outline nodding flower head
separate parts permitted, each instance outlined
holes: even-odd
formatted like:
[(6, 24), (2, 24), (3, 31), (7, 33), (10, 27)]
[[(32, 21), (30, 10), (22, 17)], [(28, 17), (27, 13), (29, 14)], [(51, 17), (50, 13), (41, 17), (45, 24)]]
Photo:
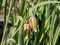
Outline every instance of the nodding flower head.
[(29, 38), (30, 36), (31, 28), (29, 24), (24, 24), (24, 32), (25, 32), (24, 36), (28, 35)]
[(37, 21), (36, 17), (32, 16), (31, 18), (30, 16), (29, 22), (30, 26), (33, 30), (36, 29), (37, 29)]

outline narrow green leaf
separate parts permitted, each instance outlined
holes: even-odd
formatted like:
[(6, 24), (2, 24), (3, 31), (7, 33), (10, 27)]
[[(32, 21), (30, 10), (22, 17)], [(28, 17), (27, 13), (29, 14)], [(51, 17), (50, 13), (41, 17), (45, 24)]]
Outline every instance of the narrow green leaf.
[(58, 37), (60, 33), (60, 24), (58, 24), (58, 25), (55, 32), (53, 40), (53, 45), (55, 45), (57, 41)]

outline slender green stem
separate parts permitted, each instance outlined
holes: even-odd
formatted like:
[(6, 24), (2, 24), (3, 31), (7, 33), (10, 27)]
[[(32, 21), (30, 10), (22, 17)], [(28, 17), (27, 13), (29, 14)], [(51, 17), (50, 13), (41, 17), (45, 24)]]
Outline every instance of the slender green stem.
[[(1, 45), (3, 45), (3, 42), (6, 34), (7, 24), (8, 24), (9, 16), (10, 15), (10, 11), (11, 11), (11, 3), (12, 3), (12, 0), (11, 0), (11, 2), (10, 2), (10, 8), (9, 8), (9, 11), (7, 17), (4, 18), (6, 19), (6, 22), (4, 27), (3, 37), (2, 37)], [(7, 0), (6, 0), (7, 1)], [(6, 3), (7, 3), (7, 2)]]
[[(34, 32), (35, 38), (33, 44), (33, 45), (37, 45), (37, 34), (38, 32)], [(37, 31), (37, 29), (35, 30)]]

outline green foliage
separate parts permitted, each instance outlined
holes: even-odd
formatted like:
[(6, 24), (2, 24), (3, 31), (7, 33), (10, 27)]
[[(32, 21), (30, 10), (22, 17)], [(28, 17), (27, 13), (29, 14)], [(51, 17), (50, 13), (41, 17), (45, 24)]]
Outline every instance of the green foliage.
[[(2, 39), (1, 44), (2, 45), (6, 44), (7, 45), (53, 45), (57, 44), (59, 36), (60, 36), (60, 1), (54, 0), (56, 1), (49, 1), (51, 0), (47, 1), (41, 0), (39, 2), (39, 0), (34, 3), (34, 1), (32, 2), (28, 1), (27, 3), (25, 0), (19, 0), (20, 8), (17, 8), (16, 4), (16, 0), (10, 0), (10, 6), (8, 10), (8, 13), (6, 8), (7, 0), (3, 0), (3, 3), (1, 4), (4, 8), (5, 12), (4, 13), (4, 23), (5, 21), (4, 26), (4, 30)], [(30, 31), (30, 34), (26, 34), (30, 36), (31, 37), (24, 36), (24, 32), (23, 25), (27, 23), (29, 23), (29, 19), (31, 16), (35, 16), (37, 19), (38, 24), (37, 25), (37, 29), (33, 29), (38, 31), (34, 32), (35, 31)], [(7, 28), (7, 24), (9, 20), (10, 20), (13, 26), (13, 28), (10, 36), (7, 40), (5, 44), (5, 40), (6, 36), (5, 38), (6, 34), (7, 30), (6, 32)], [(11, 13), (12, 11), (13, 6), (15, 9), (14, 10), (15, 12), (14, 13), (15, 15), (14, 15)], [(19, 19), (16, 20), (16, 13), (18, 13), (17, 18)], [(6, 13), (7, 11), (7, 15)], [(32, 28), (31, 30), (33, 30)]]

